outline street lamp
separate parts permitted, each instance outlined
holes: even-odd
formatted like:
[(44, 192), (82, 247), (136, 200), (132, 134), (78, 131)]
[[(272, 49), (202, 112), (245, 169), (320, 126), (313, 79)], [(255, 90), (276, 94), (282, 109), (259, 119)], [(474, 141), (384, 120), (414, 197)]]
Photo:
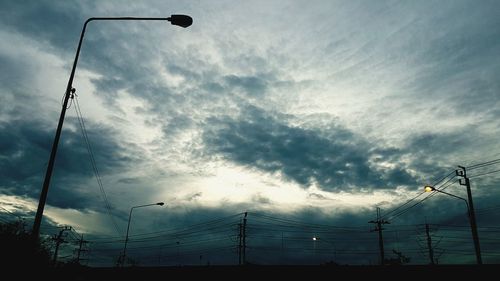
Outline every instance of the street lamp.
[(192, 24), (192, 17), (185, 15), (172, 15), (167, 18), (135, 17), (93, 17), (86, 20), (83, 26), (76, 53), (66, 90), (58, 124), (49, 159), (42, 189), (39, 201), (32, 232), (33, 237), (38, 237), (43, 214), (54, 164), (61, 132), (69, 98), (75, 91), (72, 85), (81, 47), (86, 29), (88, 23), (92, 21), (151, 21), (169, 21), (172, 25), (176, 25), (185, 28)]
[(444, 192), (446, 191), (439, 190), (432, 186), (425, 186), (424, 188), (425, 192), (431, 192), (435, 191), (436, 192), (441, 193), (454, 197), (463, 201), (464, 201), (467, 207), (468, 216), (469, 214), (470, 216), (470, 212), (469, 205), (466, 199), (455, 195), (450, 193)]
[(444, 191), (436, 189), (435, 187), (428, 185), (424, 187), (425, 192), (438, 192), (461, 200), (465, 202), (467, 209), (468, 218), (471, 228), (472, 235), (475, 249), (477, 263), (482, 265), (482, 259), (481, 255), (479, 239), (477, 229), (477, 227), (475, 223), (475, 217), (473, 212), (468, 201), (466, 199)]
[(328, 244), (333, 247), (334, 255), (334, 259), (336, 262), (337, 258), (337, 253), (335, 245), (335, 243), (325, 239), (321, 237), (321, 238), (317, 236), (313, 236), (312, 239), (314, 242), (314, 249), (316, 252), (316, 241), (319, 241), (324, 242)]
[(130, 211), (128, 221), (126, 236), (125, 240), (124, 247), (122, 255), (121, 265), (123, 266), (125, 262), (126, 256), (126, 252), (128, 240), (129, 230), (133, 209), (138, 208), (144, 207), (157, 205), (162, 206), (164, 205), (164, 202), (157, 202), (159, 203), (154, 203), (150, 204), (135, 206), (130, 209)]

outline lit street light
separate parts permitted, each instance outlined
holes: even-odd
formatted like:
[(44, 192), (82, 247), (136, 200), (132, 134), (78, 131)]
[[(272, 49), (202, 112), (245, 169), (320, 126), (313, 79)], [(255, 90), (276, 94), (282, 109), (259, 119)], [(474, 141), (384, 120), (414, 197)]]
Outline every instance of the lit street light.
[(335, 243), (325, 239), (321, 237), (321, 238), (317, 236), (313, 236), (312, 239), (314, 242), (314, 250), (316, 253), (316, 241), (318, 241), (323, 242), (328, 244), (333, 248), (334, 254), (334, 259), (336, 262), (337, 258), (337, 252), (336, 250)]
[(45, 176), (36, 214), (32, 232), (33, 237), (38, 238), (41, 223), (51, 178), (60, 137), (69, 98), (75, 91), (72, 85), (79, 56), (87, 24), (92, 21), (169, 21), (172, 25), (176, 25), (185, 28), (192, 24), (192, 17), (185, 15), (172, 15), (167, 18), (134, 17), (93, 17), (86, 20), (83, 26), (76, 53), (66, 90), (57, 128), (50, 155)]
[(467, 207), (468, 216), (470, 213), (469, 205), (466, 199), (444, 191), (440, 190), (437, 189), (432, 186), (425, 186), (424, 188), (425, 192), (431, 192), (435, 191), (436, 192), (445, 194), (456, 198), (464, 201)]
[(162, 206), (165, 204), (162, 202), (158, 202), (160, 203), (157, 203), (142, 205), (132, 207), (130, 210), (127, 228), (126, 236), (125, 240), (124, 247), (121, 259), (121, 265), (123, 266), (125, 262), (126, 258), (126, 252), (128, 240), (130, 224), (132, 215), (133, 209), (138, 208), (157, 205)]
[(472, 235), (475, 249), (477, 263), (482, 265), (482, 259), (481, 254), (478, 234), (477, 230), (477, 226), (475, 222), (475, 216), (473, 210), (469, 207), (471, 206), (468, 201), (464, 198), (455, 195), (441, 190), (439, 190), (432, 186), (425, 186), (424, 188), (425, 192), (438, 192), (461, 200), (465, 202), (467, 209), (468, 218), (471, 228)]

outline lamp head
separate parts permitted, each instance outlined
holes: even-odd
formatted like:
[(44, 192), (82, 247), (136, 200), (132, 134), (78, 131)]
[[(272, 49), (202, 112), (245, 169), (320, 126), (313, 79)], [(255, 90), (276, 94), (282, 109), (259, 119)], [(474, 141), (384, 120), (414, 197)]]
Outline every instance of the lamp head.
[(427, 192), (431, 192), (437, 190), (432, 186), (427, 185), (427, 186), (424, 187), (424, 191)]
[(171, 22), (172, 25), (176, 25), (180, 26), (184, 28), (189, 27), (192, 23), (193, 21), (191, 17), (186, 15), (171, 15), (167, 20)]

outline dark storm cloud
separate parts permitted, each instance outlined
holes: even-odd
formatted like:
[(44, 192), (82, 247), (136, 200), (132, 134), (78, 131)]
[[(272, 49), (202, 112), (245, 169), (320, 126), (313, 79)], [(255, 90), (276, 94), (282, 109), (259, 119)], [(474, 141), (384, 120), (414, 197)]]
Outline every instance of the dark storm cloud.
[(203, 138), (207, 150), (212, 153), (223, 155), (226, 159), (251, 168), (282, 176), (286, 179), (294, 181), (304, 186), (317, 182), (321, 188), (332, 190), (366, 187), (386, 188), (401, 184), (405, 185), (414, 184), (414, 179), (401, 167), (380, 171), (376, 171), (370, 164), (370, 145), (359, 136), (338, 125), (332, 125), (328, 133), (330, 137), (323, 136), (317, 131), (287, 125), (284, 120), (279, 120), (279, 116), (273, 116), (255, 107), (248, 107), (239, 119), (227, 118), (213, 118), (208, 121), (209, 127), (205, 129)]
[(45, 0), (35, 1), (23, 1), (7, 0), (1, 2), (0, 17), (0, 22), (7, 28), (44, 42), (50, 42), (51, 45), (71, 52), (75, 46), (84, 20), (81, 15), (79, 3), (71, 1), (49, 1)]
[[(8, 124), (2, 124), (0, 142), (0, 146), (2, 158), (0, 171), (2, 180), (15, 182), (19, 180), (25, 180), (34, 174), (34, 172), (43, 169), (44, 161), (40, 161), (42, 156), (40, 155), (48, 155), (48, 150), (50, 146), (50, 134), (34, 128), (28, 128), (21, 122), (12, 122)], [(38, 161), (30, 157), (39, 158)], [(31, 161), (25, 161), (29, 159)]]
[[(118, 91), (123, 90), (137, 98), (148, 101), (151, 108), (150, 112), (154, 114), (173, 114), (188, 104), (190, 99), (199, 100), (200, 84), (206, 81), (213, 81), (213, 73), (196, 72), (197, 67), (192, 68), (196, 70), (190, 70), (185, 66), (177, 65), (174, 61), (184, 59), (188, 62), (190, 58), (172, 54), (165, 54), (172, 59), (159, 67), (153, 67), (155, 64), (152, 46), (138, 46), (134, 43), (109, 40), (97, 30), (95, 36), (103, 38), (88, 43), (88, 55), (82, 57), (82, 66), (104, 75), (98, 78), (91, 79), (96, 91), (108, 106), (114, 106), (116, 101), (121, 98)], [(169, 74), (184, 79), (180, 88), (166, 85), (159, 72), (164, 71)], [(130, 53), (130, 48), (134, 48), (134, 64), (129, 60), (123, 61), (123, 55)], [(207, 97), (203, 97), (202, 101), (206, 101)]]
[[(26, 195), (32, 198), (38, 198), (53, 139), (53, 129), (48, 129), (46, 124), (39, 122), (18, 120), (0, 124), (0, 156), (2, 160), (0, 164), (0, 185), (6, 193), (18, 195)], [(84, 208), (92, 205), (87, 202), (96, 198), (90, 198), (83, 195), (89, 192), (79, 188), (87, 180), (92, 179), (93, 175), (88, 154), (80, 132), (65, 129), (62, 134), (51, 184), (51, 194), (48, 203), (60, 207)], [(122, 147), (114, 140), (112, 129), (91, 124), (87, 132), (91, 143), (95, 159), (102, 176), (113, 170), (127, 167), (133, 159), (127, 155), (127, 148)], [(67, 118), (66, 126), (75, 125), (76, 119)]]

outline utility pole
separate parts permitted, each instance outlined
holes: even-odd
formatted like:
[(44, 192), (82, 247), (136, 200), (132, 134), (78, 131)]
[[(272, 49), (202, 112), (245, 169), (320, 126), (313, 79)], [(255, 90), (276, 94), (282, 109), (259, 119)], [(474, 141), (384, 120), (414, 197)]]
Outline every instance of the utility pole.
[(238, 265), (241, 265), (242, 263), (242, 225), (240, 222), (238, 225), (239, 230), (238, 239), (239, 237), (238, 252)]
[(383, 265), (385, 264), (385, 259), (384, 248), (382, 231), (383, 229), (382, 225), (385, 224), (389, 224), (389, 222), (381, 219), (380, 210), (379, 206), (378, 208), (377, 206), (377, 220), (375, 221), (369, 221), (369, 223), (373, 223), (376, 224), (376, 228), (371, 231), (378, 231), (379, 240), (380, 258), (380, 264)]
[(434, 259), (434, 251), (432, 245), (432, 239), (430, 235), (429, 225), (426, 222), (426, 230), (427, 242), (428, 250), (429, 254), (430, 264), (433, 265), (435, 264)]
[(64, 232), (64, 231), (71, 230), (71, 227), (66, 226), (62, 229), (61, 229), (58, 235), (53, 237), (53, 240), (56, 241), (56, 245), (53, 257), (53, 264), (54, 268), (56, 266), (57, 258), (59, 247), (61, 243), (65, 242), (62, 236)]
[(243, 222), (242, 241), (243, 239), (242, 252), (242, 261), (245, 266), (246, 262), (246, 234), (247, 216), (247, 212), (245, 212)]
[(79, 248), (77, 254), (77, 263), (80, 263), (80, 260), (81, 252), (85, 252), (89, 250), (87, 250), (83, 249), (83, 245), (84, 245), (89, 242), (83, 239), (83, 235), (82, 233), (81, 238), (79, 241)]
[(471, 227), (471, 230), (474, 243), (477, 264), (482, 264), (482, 260), (479, 240), (476, 221), (474, 208), (473, 205), (473, 201), (471, 192), (470, 181), (466, 173), (466, 168), (462, 166), (457, 166), (461, 169), (455, 171), (457, 176), (462, 177), (462, 179), (459, 179), (459, 185), (466, 186), (468, 198), (468, 214)]

